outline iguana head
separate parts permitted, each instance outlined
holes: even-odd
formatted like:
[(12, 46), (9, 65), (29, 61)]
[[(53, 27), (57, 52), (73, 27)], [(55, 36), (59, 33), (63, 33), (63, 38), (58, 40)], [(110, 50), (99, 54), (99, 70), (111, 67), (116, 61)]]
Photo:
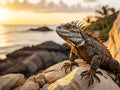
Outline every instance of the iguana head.
[(84, 36), (83, 38), (81, 27), (80, 29), (79, 25), (76, 24), (78, 23), (72, 22), (70, 23), (62, 24), (56, 28), (56, 31), (61, 38), (65, 40), (68, 45), (73, 46), (78, 46), (76, 47), (84, 45), (85, 41), (84, 40)]

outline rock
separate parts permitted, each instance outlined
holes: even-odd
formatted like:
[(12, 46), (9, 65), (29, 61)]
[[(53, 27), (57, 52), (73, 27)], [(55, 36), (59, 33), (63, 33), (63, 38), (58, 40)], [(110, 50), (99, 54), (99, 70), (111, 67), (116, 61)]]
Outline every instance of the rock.
[(29, 86), (31, 83), (35, 85), (32, 87), (36, 86), (35, 87), (37, 86), (37, 88), (39, 84), (39, 88), (43, 87), (41, 88), (47, 88), (45, 87), (50, 86), (48, 85), (63, 77), (67, 74), (63, 72), (61, 72), (61, 64), (62, 66), (64, 62), (63, 62), (59, 64), (57, 64), (47, 69), (41, 73), (40, 73), (37, 75), (32, 76), (27, 79), (24, 85), (23, 85), (21, 90), (30, 90), (28, 89), (32, 86), (29, 87)]
[(6, 68), (10, 68), (8, 67), (13, 65), (12, 61), (8, 60), (0, 60), (0, 71), (2, 71), (6, 69)]
[(46, 89), (49, 85), (50, 84), (45, 84), (40, 90), (48, 90)]
[(11, 90), (24, 84), (25, 80), (24, 75), (22, 74), (6, 74), (8, 75), (0, 76), (0, 90)]
[[(101, 89), (106, 90), (120, 90), (120, 88), (118, 86), (109, 75), (108, 72), (105, 71), (99, 68), (98, 67), (98, 71), (101, 71), (103, 75), (104, 76), (97, 74), (97, 75), (99, 78), (101, 82), (99, 83), (94, 77), (94, 84), (92, 86), (88, 87), (88, 84), (89, 78), (83, 78), (82, 80), (80, 74), (85, 70), (89, 70), (90, 66), (87, 64), (84, 63), (86, 62), (80, 59), (78, 59), (77, 62), (80, 62), (79, 67), (75, 66), (73, 67), (73, 71), (71, 71), (68, 69), (66, 74), (64, 71), (61, 71), (61, 68), (65, 62), (69, 62), (67, 61), (65, 61), (52, 66), (41, 73), (40, 73), (37, 75), (32, 76), (29, 78), (28, 79), (24, 85), (23, 85), (21, 90), (103, 90)], [(112, 74), (114, 78), (116, 76)]]
[(22, 90), (39, 90), (39, 85), (37, 83), (30, 81), (32, 82), (28, 82), (23, 85), (21, 89)]
[[(89, 70), (90, 66), (87, 64), (84, 63), (86, 62), (80, 59), (78, 59), (77, 62), (80, 62), (79, 67), (75, 66), (74, 66), (72, 71), (71, 71), (68, 69), (66, 74), (64, 71), (61, 71), (61, 68), (65, 62), (69, 62), (67, 61), (65, 61), (52, 66), (41, 73), (40, 73), (37, 75), (32, 76), (29, 78), (28, 79), (24, 85), (23, 85), (21, 90), (120, 90), (120, 88), (118, 86), (109, 75), (108, 72), (105, 71), (99, 68), (98, 67), (98, 71), (101, 71), (103, 75), (104, 76), (97, 74), (97, 75), (99, 78), (101, 82), (99, 83), (94, 77), (94, 84), (92, 86), (88, 87), (88, 84), (89, 78), (83, 78), (82, 80), (80, 74), (85, 70)], [(115, 76), (114, 74), (113, 76)]]
[(36, 64), (32, 61), (34, 57), (35, 59), (36, 57), (33, 53), (33, 55), (29, 57), (23, 62), (27, 68), (30, 73), (34, 73), (35, 72), (39, 69)]
[[(27, 69), (25, 65), (21, 62), (18, 61), (15, 65), (13, 62), (12, 66), (10, 66), (1, 73), (3, 74), (14, 73), (24, 73)], [(20, 72), (18, 72), (18, 71), (19, 71)]]
[[(69, 56), (70, 48), (67, 48), (68, 47), (64, 45), (60, 45), (56, 43), (51, 41), (46, 41), (48, 42), (45, 42), (41, 44), (33, 46), (28, 46), (21, 49), (15, 51), (9, 54), (8, 54), (6, 59), (2, 61), (0, 61), (0, 75), (2, 75), (10, 73), (21, 73), (23, 74), (27, 77), (42, 71), (43, 70), (52, 65), (61, 61), (69, 58)], [(65, 46), (66, 48), (64, 48)]]
[[(30, 57), (26, 58), (27, 59), (23, 61), (23, 63), (28, 61), (29, 63), (29, 61), (33, 62), (40, 70), (43, 66), (43, 61), (42, 60), (37, 53), (33, 53)], [(35, 71), (38, 70), (37, 68)], [(40, 69), (40, 67), (41, 67), (41, 68)]]
[(39, 90), (120, 90), (120, 89), (117, 85), (111, 78), (106, 71), (105, 71), (101, 69), (97, 69), (103, 73), (103, 76), (99, 75), (97, 75), (100, 79), (101, 82), (100, 83), (95, 79), (93, 80), (95, 80), (93, 85), (89, 87), (87, 87), (89, 79), (87, 78), (83, 78), (81, 81), (81, 77), (80, 75), (84, 70), (88, 70), (90, 67), (90, 66), (86, 64), (82, 64), (85, 62), (81, 62), (80, 67), (76, 67), (72, 68), (75, 70), (71, 71), (73, 72), (67, 71), (68, 72), (67, 74), (63, 72), (60, 70), (63, 65), (64, 62), (62, 62), (60, 63), (55, 65), (49, 68), (42, 73), (45, 77), (46, 81), (46, 85), (45, 83), (44, 86)]
[(107, 46), (111, 53), (113, 57), (114, 58), (120, 62), (120, 38), (119, 40), (120, 36), (120, 12), (119, 14), (113, 25), (113, 26), (109, 34), (109, 38)]
[(25, 83), (22, 87), (21, 90), (39, 90), (41, 86), (44, 86), (42, 85), (46, 84), (46, 82), (43, 75), (41, 74), (37, 74), (39, 75), (29, 77)]
[(21, 90), (22, 86), (20, 86), (13, 89), (14, 90)]
[(35, 75), (35, 83), (36, 81), (39, 85), (41, 87), (47, 83), (47, 82), (44, 75), (40, 73), (40, 75), (39, 73), (36, 77)]
[[(52, 59), (55, 63), (60, 62), (64, 60), (64, 58), (68, 58), (66, 56), (66, 54), (64, 54), (60, 52), (55, 52), (57, 53), (53, 52), (50, 52), (50, 53), (52, 57)], [(67, 55), (68, 57), (69, 55), (70, 54)], [(57, 57), (56, 58), (56, 56), (57, 56)]]
[(12, 58), (17, 59), (19, 57), (24, 57), (28, 56), (32, 54), (31, 52), (26, 50), (26, 52), (24, 49), (24, 53), (22, 49), (18, 49), (20, 50), (17, 50), (11, 53), (7, 54), (7, 58)]
[(39, 57), (41, 57), (43, 61), (43, 64), (47, 66), (47, 64), (51, 62), (52, 58), (53, 57), (49, 54), (51, 53), (46, 50), (41, 50), (41, 51), (37, 53)]
[(92, 86), (88, 87), (88, 83), (89, 79), (88, 78), (84, 78), (81, 80), (80, 72), (81, 73), (83, 73), (81, 72), (87, 69), (89, 69), (89, 68), (85, 66), (85, 67), (76, 68), (75, 70), (74, 70), (69, 74), (63, 78), (58, 80), (47, 87), (47, 90), (120, 90), (120, 88), (116, 85), (118, 84), (115, 84), (113, 80), (106, 74), (107, 73), (101, 70), (104, 76), (98, 75), (98, 77), (99, 77), (101, 81), (100, 84), (95, 78), (94, 80), (94, 84)]
[(62, 78), (67, 75), (65, 74), (67, 73), (62, 72), (61, 69), (61, 68), (66, 61), (64, 62), (62, 62), (52, 66), (53, 67), (50, 67), (41, 73), (44, 75), (45, 79), (47, 82), (48, 83), (50, 84), (61, 78)]
[(30, 31), (44, 31), (44, 32), (48, 31), (52, 31), (52, 29), (51, 29), (46, 26), (44, 26), (34, 29), (30, 29)]
[(46, 41), (48, 42), (44, 42), (41, 44), (36, 46), (39, 47), (37, 48), (50, 50), (59, 51), (64, 51), (69, 49), (67, 48), (68, 49), (63, 48), (66, 46), (64, 44), (63, 46), (51, 41)]

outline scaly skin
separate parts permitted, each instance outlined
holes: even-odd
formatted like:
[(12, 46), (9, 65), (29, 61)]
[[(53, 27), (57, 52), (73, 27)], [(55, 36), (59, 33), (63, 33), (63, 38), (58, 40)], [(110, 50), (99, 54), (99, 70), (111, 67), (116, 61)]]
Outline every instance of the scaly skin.
[(75, 59), (80, 58), (81, 58), (91, 65), (89, 70), (87, 70), (81, 73), (81, 77), (88, 76), (90, 78), (89, 81), (88, 86), (93, 85), (94, 81), (94, 76), (100, 83), (100, 80), (98, 76), (96, 75), (97, 73), (102, 75), (103, 74), (99, 71), (96, 70), (99, 68), (99, 67), (103, 69), (108, 70), (114, 73), (117, 77), (115, 80), (116, 81), (118, 80), (120, 85), (120, 65), (117, 61), (113, 59), (110, 53), (107, 49), (102, 43), (100, 40), (88, 33), (88, 31), (86, 31), (81, 23), (77, 22), (70, 22), (72, 23), (67, 23), (63, 25), (58, 26), (56, 29), (56, 31), (61, 38), (71, 47), (70, 58), (70, 62), (64, 64), (64, 66), (60, 69), (64, 70), (63, 69), (66, 71), (70, 66), (70, 70), (72, 70), (72, 66), (75, 65), (79, 66), (78, 65), (75, 61)]

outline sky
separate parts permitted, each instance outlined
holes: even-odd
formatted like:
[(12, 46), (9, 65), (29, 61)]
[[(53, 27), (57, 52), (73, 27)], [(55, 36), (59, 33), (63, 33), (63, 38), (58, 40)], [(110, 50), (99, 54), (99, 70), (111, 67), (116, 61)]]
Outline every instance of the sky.
[(82, 19), (87, 16), (94, 15), (95, 10), (97, 10), (101, 8), (101, 6), (105, 5), (109, 5), (109, 6), (117, 8), (115, 9), (120, 9), (120, 0), (0, 0), (0, 24), (15, 24), (22, 25), (20, 24), (38, 25), (40, 24), (45, 25), (53, 25), (58, 24), (63, 22), (67, 22), (73, 20), (78, 20)]

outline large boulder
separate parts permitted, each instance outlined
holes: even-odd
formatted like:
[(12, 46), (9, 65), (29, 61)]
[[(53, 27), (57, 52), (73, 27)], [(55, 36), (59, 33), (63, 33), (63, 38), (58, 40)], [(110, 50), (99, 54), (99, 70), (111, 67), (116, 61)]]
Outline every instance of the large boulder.
[(109, 38), (107, 46), (111, 53), (113, 57), (114, 58), (120, 62), (120, 14), (119, 14), (113, 25), (113, 26), (109, 34)]
[(4, 60), (0, 61), (0, 75), (2, 75), (10, 73), (22, 73), (27, 77), (40, 72), (52, 65), (61, 61), (69, 58), (69, 54), (70, 48), (64, 44), (65, 45), (60, 45), (56, 43), (51, 41), (47, 41), (47, 42), (42, 43), (38, 45), (32, 46), (28, 46), (21, 49), (15, 51), (7, 55), (7, 56), (6, 60)]
[(88, 84), (89, 78), (85, 78), (81, 80), (81, 76), (80, 75), (82, 72), (83, 71), (90, 68), (86, 67), (79, 67), (81, 68), (77, 68), (74, 70), (69, 74), (65, 77), (61, 79), (58, 80), (47, 87), (48, 90), (120, 90), (120, 88), (116, 85), (118, 84), (115, 84), (113, 80), (109, 77), (105, 71), (100, 70), (103, 74), (105, 76), (97, 75), (100, 79), (102, 81), (99, 83), (95, 78), (94, 80), (94, 84), (92, 86), (88, 87)]
[(24, 75), (22, 74), (6, 74), (8, 75), (0, 76), (0, 90), (11, 90), (17, 87), (19, 87), (23, 85), (25, 81)]
[[(68, 61), (64, 61), (64, 62), (59, 63), (47, 69), (43, 72), (38, 74), (39, 75), (33, 76), (31, 76), (22, 87), (21, 90), (28, 90), (29, 85), (32, 85), (29, 83), (34, 83), (34, 88), (38, 88), (35, 90), (120, 90), (120, 88), (118, 86), (108, 74), (109, 73), (99, 68), (98, 70), (102, 72), (103, 76), (102, 75), (98, 75), (97, 73), (97, 75), (100, 79), (101, 82), (99, 83), (94, 77), (94, 84), (92, 86), (88, 87), (88, 84), (89, 78), (83, 78), (82, 80), (80, 74), (85, 70), (87, 70), (91, 67), (83, 61), (79, 62), (80, 63), (79, 65), (80, 67), (75, 66), (73, 67), (73, 71), (67, 70), (67, 73), (66, 73), (63, 71), (61, 71), (61, 68), (65, 62), (69, 62)], [(31, 89), (29, 90), (33, 90), (35, 89)], [(39, 89), (38, 87), (39, 84)], [(25, 88), (26, 87), (28, 88)]]

